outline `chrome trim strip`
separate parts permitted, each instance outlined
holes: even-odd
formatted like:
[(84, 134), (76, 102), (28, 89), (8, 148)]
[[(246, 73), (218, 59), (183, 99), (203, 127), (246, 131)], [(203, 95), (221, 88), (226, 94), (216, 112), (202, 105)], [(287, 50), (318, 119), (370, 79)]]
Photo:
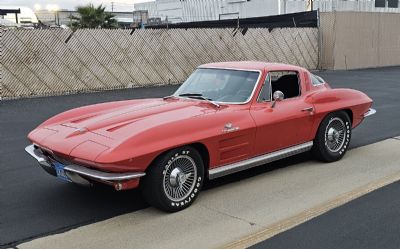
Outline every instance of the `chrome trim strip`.
[(284, 149), (274, 152), (262, 155), (234, 163), (219, 167), (209, 170), (209, 179), (213, 179), (224, 176), (230, 174), (245, 170), (268, 163), (288, 157), (305, 152), (310, 150), (313, 145), (313, 141), (312, 141)]
[(103, 181), (118, 181), (129, 180), (137, 178), (147, 175), (143, 172), (136, 172), (118, 173), (114, 173), (104, 172), (87, 168), (82, 166), (74, 165), (68, 165), (64, 167), (65, 172), (66, 171), (72, 172), (74, 173), (85, 176)]
[(376, 112), (376, 110), (372, 108), (370, 108), (367, 112), (363, 114), (364, 118), (375, 114)]
[[(88, 177), (102, 181), (118, 181), (129, 180), (141, 177), (147, 175), (143, 172), (135, 172), (117, 173), (113, 173), (105, 172), (87, 168), (82, 166), (76, 165), (66, 165), (64, 168), (65, 171)], [(26, 147), (25, 151), (38, 161), (40, 165), (48, 168), (49, 169), (54, 169), (53, 166), (46, 156), (41, 153), (39, 149), (35, 148), (33, 144)]]

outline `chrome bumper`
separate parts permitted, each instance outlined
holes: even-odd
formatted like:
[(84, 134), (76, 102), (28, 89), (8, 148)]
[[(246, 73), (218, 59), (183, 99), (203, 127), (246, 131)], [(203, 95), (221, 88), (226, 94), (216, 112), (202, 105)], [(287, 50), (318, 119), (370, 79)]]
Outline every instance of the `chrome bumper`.
[(367, 112), (362, 115), (365, 117), (367, 117), (375, 114), (376, 112), (376, 110), (372, 108), (370, 108)]
[[(145, 172), (137, 172), (117, 173), (113, 173), (105, 172), (87, 168), (82, 166), (71, 164), (73, 165), (65, 165), (64, 170), (72, 182), (83, 185), (90, 185), (90, 182), (86, 179), (89, 178), (98, 181), (107, 183), (111, 183), (130, 180), (138, 178), (145, 176)], [(57, 176), (56, 171), (52, 163), (47, 156), (42, 153), (40, 149), (36, 148), (33, 144), (26, 147), (25, 151), (38, 161), (39, 164), (45, 171), (54, 176)]]

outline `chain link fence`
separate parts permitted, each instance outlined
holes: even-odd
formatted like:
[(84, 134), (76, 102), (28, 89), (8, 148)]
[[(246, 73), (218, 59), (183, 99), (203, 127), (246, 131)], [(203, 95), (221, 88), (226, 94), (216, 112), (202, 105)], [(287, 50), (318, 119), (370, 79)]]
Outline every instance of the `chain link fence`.
[(112, 89), (152, 86), (170, 84), (178, 84), (184, 81), (193, 70), (201, 64), (220, 61), (253, 60), (288, 63), (297, 65), (310, 69), (316, 69), (318, 64), (318, 28), (278, 28), (270, 30), (266, 28), (248, 28), (243, 29), (221, 28), (212, 29), (165, 29), (127, 30), (86, 29), (75, 31), (58, 29), (48, 30), (0, 30), (0, 53), (1, 58), (0, 79), (0, 96), (4, 98), (14, 98), (64, 94)]

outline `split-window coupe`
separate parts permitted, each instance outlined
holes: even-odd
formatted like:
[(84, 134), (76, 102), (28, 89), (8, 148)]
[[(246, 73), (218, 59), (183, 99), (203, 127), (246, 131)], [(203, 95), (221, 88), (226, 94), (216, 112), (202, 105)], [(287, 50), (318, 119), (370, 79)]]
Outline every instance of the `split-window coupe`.
[(140, 187), (146, 200), (155, 207), (170, 212), (182, 210), (192, 204), (198, 195), (206, 179), (213, 179), (311, 150), (315, 157), (327, 163), (341, 159), (348, 149), (352, 130), (366, 118), (376, 112), (371, 107), (372, 101), (365, 93), (350, 89), (332, 89), (324, 80), (305, 69), (292, 65), (258, 62), (225, 62), (200, 65), (173, 95), (162, 98), (129, 100), (97, 104), (78, 108), (61, 113), (47, 120), (31, 132), (28, 137), (32, 144), (26, 147), (26, 151), (37, 160), (45, 171), (65, 181), (86, 185), (97, 183), (112, 185), (117, 191)]

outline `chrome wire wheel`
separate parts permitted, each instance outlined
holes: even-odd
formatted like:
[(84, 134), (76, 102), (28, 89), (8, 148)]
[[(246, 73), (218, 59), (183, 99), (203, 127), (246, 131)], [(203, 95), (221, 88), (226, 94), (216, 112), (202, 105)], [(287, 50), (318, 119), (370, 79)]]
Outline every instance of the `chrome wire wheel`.
[(180, 155), (170, 160), (166, 168), (163, 179), (163, 188), (166, 195), (170, 200), (178, 202), (183, 200), (189, 196), (193, 190), (196, 184), (197, 174), (197, 167), (195, 162), (190, 156), (186, 155)]
[(335, 117), (331, 119), (326, 127), (325, 134), (325, 145), (328, 150), (334, 153), (335, 153), (342, 149), (346, 139), (347, 131), (346, 126), (344, 122), (341, 118), (337, 117)]

